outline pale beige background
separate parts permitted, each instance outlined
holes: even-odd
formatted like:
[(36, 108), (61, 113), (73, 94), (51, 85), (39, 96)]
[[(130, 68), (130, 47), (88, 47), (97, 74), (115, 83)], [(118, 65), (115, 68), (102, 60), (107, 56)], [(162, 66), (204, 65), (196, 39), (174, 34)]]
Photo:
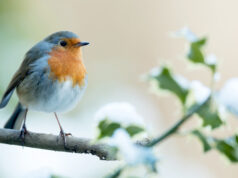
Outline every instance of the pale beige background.
[[(69, 30), (79, 34), (82, 40), (88, 41), (92, 44), (84, 49), (84, 55), (89, 77), (89, 84), (88, 89), (82, 101), (75, 110), (70, 113), (61, 115), (62, 123), (66, 130), (78, 136), (94, 137), (94, 129), (93, 116), (99, 107), (107, 103), (117, 101), (127, 101), (135, 105), (138, 111), (146, 120), (154, 135), (161, 133), (178, 119), (180, 115), (179, 105), (173, 97), (157, 97), (150, 92), (146, 82), (141, 81), (141, 75), (145, 74), (153, 67), (165, 61), (171, 64), (175, 71), (189, 78), (202, 80), (205, 84), (209, 84), (210, 80), (209, 71), (203, 68), (193, 68), (184, 61), (185, 41), (180, 39), (174, 39), (170, 37), (170, 33), (186, 26), (190, 27), (196, 34), (209, 37), (207, 52), (216, 54), (220, 62), (221, 81), (217, 85), (218, 89), (228, 78), (238, 76), (237, 64), (238, 56), (238, 20), (238, 2), (234, 0), (179, 0), (88, 0), (70, 0), (64, 1), (54, 0), (28, 1), (17, 4), (13, 2), (2, 7), (10, 8), (0, 19), (3, 25), (1, 33), (0, 68), (1, 90), (6, 87), (12, 75), (19, 65), (25, 52), (35, 43), (50, 33), (61, 30)], [(60, 175), (86, 178), (101, 177), (117, 166), (118, 162), (103, 162), (92, 156), (76, 155), (9, 146), (0, 144), (0, 177), (24, 177), (33, 171), (40, 172), (48, 170)], [(214, 150), (204, 155), (201, 145), (196, 139), (188, 137), (175, 137), (166, 141), (158, 148), (160, 177), (167, 178), (236, 178), (238, 174), (238, 166), (231, 164)], [(52, 115), (31, 112), (28, 117), (28, 126), (30, 130), (45, 132), (58, 133), (56, 122)], [(218, 131), (220, 136), (227, 135), (232, 130), (237, 131), (237, 120), (231, 119), (233, 126), (231, 130), (229, 126)], [(1, 117), (7, 118), (16, 100), (16, 96), (8, 108), (0, 112)], [(200, 123), (197, 118), (187, 124), (185, 128), (191, 128)], [(0, 122), (1, 126), (7, 120), (1, 118)]]

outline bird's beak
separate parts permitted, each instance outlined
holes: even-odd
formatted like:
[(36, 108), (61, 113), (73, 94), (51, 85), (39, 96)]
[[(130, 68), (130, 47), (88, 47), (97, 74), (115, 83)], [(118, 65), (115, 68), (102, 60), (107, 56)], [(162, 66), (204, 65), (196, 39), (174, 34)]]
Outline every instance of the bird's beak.
[(88, 42), (79, 42), (74, 45), (77, 47), (85, 46), (91, 44)]

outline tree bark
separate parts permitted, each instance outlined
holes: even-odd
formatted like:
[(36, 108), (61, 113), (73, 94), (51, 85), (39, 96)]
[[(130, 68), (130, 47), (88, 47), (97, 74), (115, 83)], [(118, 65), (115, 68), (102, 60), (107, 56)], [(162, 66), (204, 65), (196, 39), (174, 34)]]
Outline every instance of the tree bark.
[(44, 149), (48, 150), (65, 152), (78, 153), (83, 153), (90, 154), (98, 156), (101, 160), (116, 160), (116, 156), (114, 150), (111, 146), (104, 144), (94, 143), (89, 139), (75, 137), (71, 136), (67, 136), (66, 139), (66, 146), (65, 148), (63, 140), (60, 135), (56, 135), (39, 133), (29, 132), (27, 132), (26, 136), (25, 134), (24, 143), (21, 137), (20, 139), (20, 131), (16, 130), (8, 129), (1, 129), (0, 127), (0, 143), (29, 147), (34, 148)]

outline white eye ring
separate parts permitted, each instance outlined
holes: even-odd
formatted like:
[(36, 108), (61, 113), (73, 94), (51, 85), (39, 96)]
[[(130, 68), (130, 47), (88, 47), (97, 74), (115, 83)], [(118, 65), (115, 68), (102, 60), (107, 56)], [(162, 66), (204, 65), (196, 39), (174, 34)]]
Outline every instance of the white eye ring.
[(59, 43), (60, 46), (65, 47), (67, 44), (67, 42), (63, 40), (60, 40)]

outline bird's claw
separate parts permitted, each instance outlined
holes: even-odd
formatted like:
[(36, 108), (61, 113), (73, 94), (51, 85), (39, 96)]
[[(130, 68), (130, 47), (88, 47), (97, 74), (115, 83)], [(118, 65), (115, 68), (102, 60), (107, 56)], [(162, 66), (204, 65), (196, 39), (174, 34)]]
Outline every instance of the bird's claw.
[(72, 134), (70, 133), (65, 133), (65, 136), (72, 136)]
[(19, 137), (22, 141), (22, 146), (24, 146), (25, 140), (25, 135), (29, 133), (28, 132), (25, 125), (23, 125), (21, 130), (20, 133)]
[(72, 134), (70, 133), (64, 133), (64, 132), (62, 129), (60, 132), (60, 136), (61, 136), (63, 140), (64, 146), (65, 149), (69, 149), (67, 147), (66, 140), (67, 135), (68, 136), (72, 136)]

